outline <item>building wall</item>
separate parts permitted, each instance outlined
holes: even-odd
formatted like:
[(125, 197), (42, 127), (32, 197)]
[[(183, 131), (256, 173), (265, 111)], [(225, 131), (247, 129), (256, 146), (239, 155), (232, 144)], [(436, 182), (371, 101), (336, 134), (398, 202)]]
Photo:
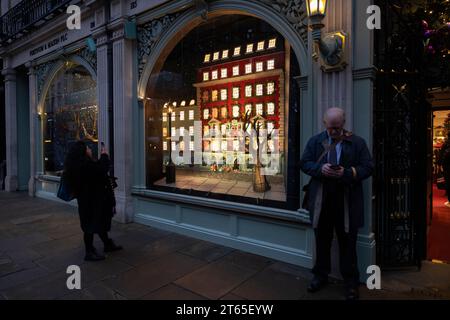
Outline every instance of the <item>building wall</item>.
[[(0, 56), (8, 58), (7, 71), (25, 65), (29, 70), (29, 107), (27, 112), (30, 124), (30, 194), (54, 199), (59, 178), (43, 176), (42, 171), (42, 134), (38, 115), (45, 90), (56, 71), (68, 58), (87, 65), (97, 77), (99, 109), (99, 132), (101, 141), (106, 141), (109, 148), (114, 150), (114, 173), (119, 179), (119, 186), (116, 192), (118, 213), (116, 219), (122, 222), (135, 221), (174, 231), (308, 267), (313, 265), (313, 233), (307, 212), (303, 210), (291, 211), (245, 205), (146, 190), (145, 185), (144, 97), (147, 81), (161, 53), (170, 49), (169, 43), (188, 29), (201, 22), (204, 15), (215, 16), (225, 12), (249, 14), (265, 20), (279, 31), (290, 43), (299, 61), (301, 74), (297, 79), (300, 89), (300, 147), (302, 151), (311, 136), (323, 130), (322, 115), (327, 107), (342, 106), (347, 112), (347, 128), (364, 137), (371, 146), (372, 66), (371, 32), (354, 26), (365, 26), (366, 10), (371, 0), (331, 0), (323, 32), (342, 30), (347, 34), (347, 66), (343, 71), (328, 73), (321, 72), (319, 64), (311, 58), (313, 47), (312, 40), (303, 23), (305, 13), (295, 16), (298, 2), (285, 2), (286, 10), (279, 10), (279, 1), (262, 0), (258, 1), (228, 0), (209, 1), (207, 9), (201, 5), (193, 6), (191, 1), (137, 1), (135, 6), (128, 0), (114, 0), (103, 5), (96, 2), (89, 6), (82, 6), (82, 29), (68, 32), (65, 28), (65, 15), (56, 16), (47, 26), (36, 31), (26, 39), (22, 38), (0, 51)], [(371, 223), (371, 189), (369, 180), (365, 185), (366, 225), (361, 231), (358, 243), (362, 279), (367, 265), (374, 263), (374, 244)], [(18, 105), (11, 81), (6, 91), (9, 110), (15, 110)], [(143, 47), (139, 45), (141, 28), (149, 24), (152, 29)], [(96, 39), (96, 51), (92, 57), (87, 49), (87, 37)], [(10, 140), (17, 146), (17, 128), (8, 128)], [(40, 49), (41, 45), (57, 38), (63, 39), (51, 48)], [(133, 23), (129, 19), (131, 15), (138, 27), (138, 40), (133, 37)], [(114, 113), (114, 120), (110, 122), (108, 116), (110, 106)], [(308, 177), (301, 175), (300, 187), (307, 183)], [(113, 129), (112, 141), (108, 141), (110, 125)]]

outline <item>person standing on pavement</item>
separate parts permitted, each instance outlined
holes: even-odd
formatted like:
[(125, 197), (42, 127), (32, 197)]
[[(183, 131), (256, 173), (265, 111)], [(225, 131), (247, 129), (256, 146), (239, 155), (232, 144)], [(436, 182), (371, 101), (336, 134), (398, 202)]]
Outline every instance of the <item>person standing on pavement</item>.
[(359, 298), (359, 271), (357, 265), (356, 245), (358, 230), (364, 223), (362, 181), (370, 177), (374, 167), (373, 160), (364, 139), (344, 130), (345, 120), (345, 112), (339, 108), (331, 108), (326, 111), (324, 118), (325, 131), (311, 138), (307, 144), (300, 163), (301, 170), (311, 177), (308, 206), (315, 233), (316, 245), (316, 259), (313, 271), (314, 277), (308, 288), (308, 292), (316, 292), (326, 286), (331, 268), (331, 261), (330, 254), (334, 231), (336, 231), (339, 247), (340, 271), (345, 283), (345, 295), (347, 300), (354, 300)]
[(115, 211), (115, 200), (114, 193), (109, 175), (110, 161), (109, 157), (103, 144), (101, 150), (101, 158), (97, 161), (92, 158), (92, 151), (85, 141), (77, 141), (71, 148), (65, 159), (63, 177), (65, 182), (74, 195), (77, 200), (81, 228), (84, 234), (84, 242), (86, 251), (85, 260), (90, 261), (104, 260), (105, 256), (97, 251), (93, 244), (94, 234), (98, 234), (104, 244), (104, 252), (109, 252), (121, 250), (122, 246), (118, 246), (108, 237), (108, 233), (111, 229), (111, 221)]

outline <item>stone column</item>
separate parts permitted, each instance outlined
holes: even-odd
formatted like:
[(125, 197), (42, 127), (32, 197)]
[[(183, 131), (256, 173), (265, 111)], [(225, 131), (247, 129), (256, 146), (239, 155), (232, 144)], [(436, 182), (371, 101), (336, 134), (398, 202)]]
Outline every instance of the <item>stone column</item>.
[(17, 172), (18, 168), (17, 147), (17, 115), (16, 92), (16, 71), (11, 68), (6, 68), (1, 72), (5, 77), (5, 120), (6, 142), (6, 157), (7, 173), (5, 181), (5, 190), (8, 192), (12, 192), (17, 190), (18, 184)]
[(108, 65), (108, 36), (104, 33), (97, 36), (97, 86), (98, 108), (99, 115), (98, 120), (98, 138), (100, 142), (104, 142), (108, 150), (110, 150), (109, 131), (109, 77), (112, 70), (109, 70)]
[[(366, 9), (372, 4), (373, 0), (359, 0), (354, 2), (353, 8), (354, 28), (354, 34), (352, 43), (354, 52), (359, 53), (354, 55), (352, 72), (353, 80), (352, 93), (353, 91), (353, 120), (355, 133), (364, 138), (368, 144), (369, 150), (373, 149), (373, 130), (373, 83), (376, 76), (376, 70), (373, 64), (374, 48), (374, 30), (369, 30), (366, 26), (367, 16)], [(364, 196), (364, 217), (365, 223), (358, 236), (358, 255), (361, 280), (365, 281), (367, 277), (366, 270), (368, 266), (376, 263), (376, 250), (375, 237), (372, 224), (373, 219), (372, 188), (372, 179), (370, 178), (363, 182)]]
[(125, 38), (123, 24), (124, 21), (117, 21), (112, 35), (113, 47), (113, 92), (114, 158), (114, 171), (115, 175), (118, 179), (119, 186), (116, 190), (117, 210), (116, 220), (126, 223), (133, 221), (133, 212), (131, 192), (132, 180), (132, 131), (133, 125), (132, 120), (133, 94), (133, 62), (133, 42)]
[(29, 68), (29, 113), (30, 135), (30, 178), (28, 184), (28, 192), (30, 196), (34, 197), (36, 189), (35, 187), (36, 165), (36, 150), (37, 144), (41, 142), (36, 140), (39, 135), (36, 134), (38, 126), (37, 109), (37, 80), (34, 66), (27, 65)]

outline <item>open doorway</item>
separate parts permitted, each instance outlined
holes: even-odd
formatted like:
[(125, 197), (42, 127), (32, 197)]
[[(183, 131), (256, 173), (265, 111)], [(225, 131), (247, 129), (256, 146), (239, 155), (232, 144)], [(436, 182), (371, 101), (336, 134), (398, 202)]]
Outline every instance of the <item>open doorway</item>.
[(440, 90), (431, 91), (431, 100), (433, 117), (432, 144), (433, 149), (432, 166), (432, 207), (428, 221), (427, 246), (427, 256), (428, 260), (440, 261), (450, 263), (450, 183), (445, 178), (450, 179), (450, 90)]

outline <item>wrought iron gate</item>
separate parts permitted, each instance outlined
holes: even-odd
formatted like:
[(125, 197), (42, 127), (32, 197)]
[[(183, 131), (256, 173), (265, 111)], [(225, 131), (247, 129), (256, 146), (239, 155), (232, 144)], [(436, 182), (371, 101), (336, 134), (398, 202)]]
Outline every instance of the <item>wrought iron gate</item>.
[(419, 266), (424, 254), (425, 243), (424, 238), (426, 227), (425, 221), (426, 213), (426, 187), (427, 117), (426, 89), (421, 78), (420, 67), (423, 46), (419, 35), (401, 6), (396, 6), (395, 1), (379, 1), (383, 17), (382, 29), (376, 34), (376, 64), (378, 71), (375, 87), (374, 128), (374, 155), (376, 163), (374, 182), (377, 247), (377, 263), (386, 268), (392, 267)]

